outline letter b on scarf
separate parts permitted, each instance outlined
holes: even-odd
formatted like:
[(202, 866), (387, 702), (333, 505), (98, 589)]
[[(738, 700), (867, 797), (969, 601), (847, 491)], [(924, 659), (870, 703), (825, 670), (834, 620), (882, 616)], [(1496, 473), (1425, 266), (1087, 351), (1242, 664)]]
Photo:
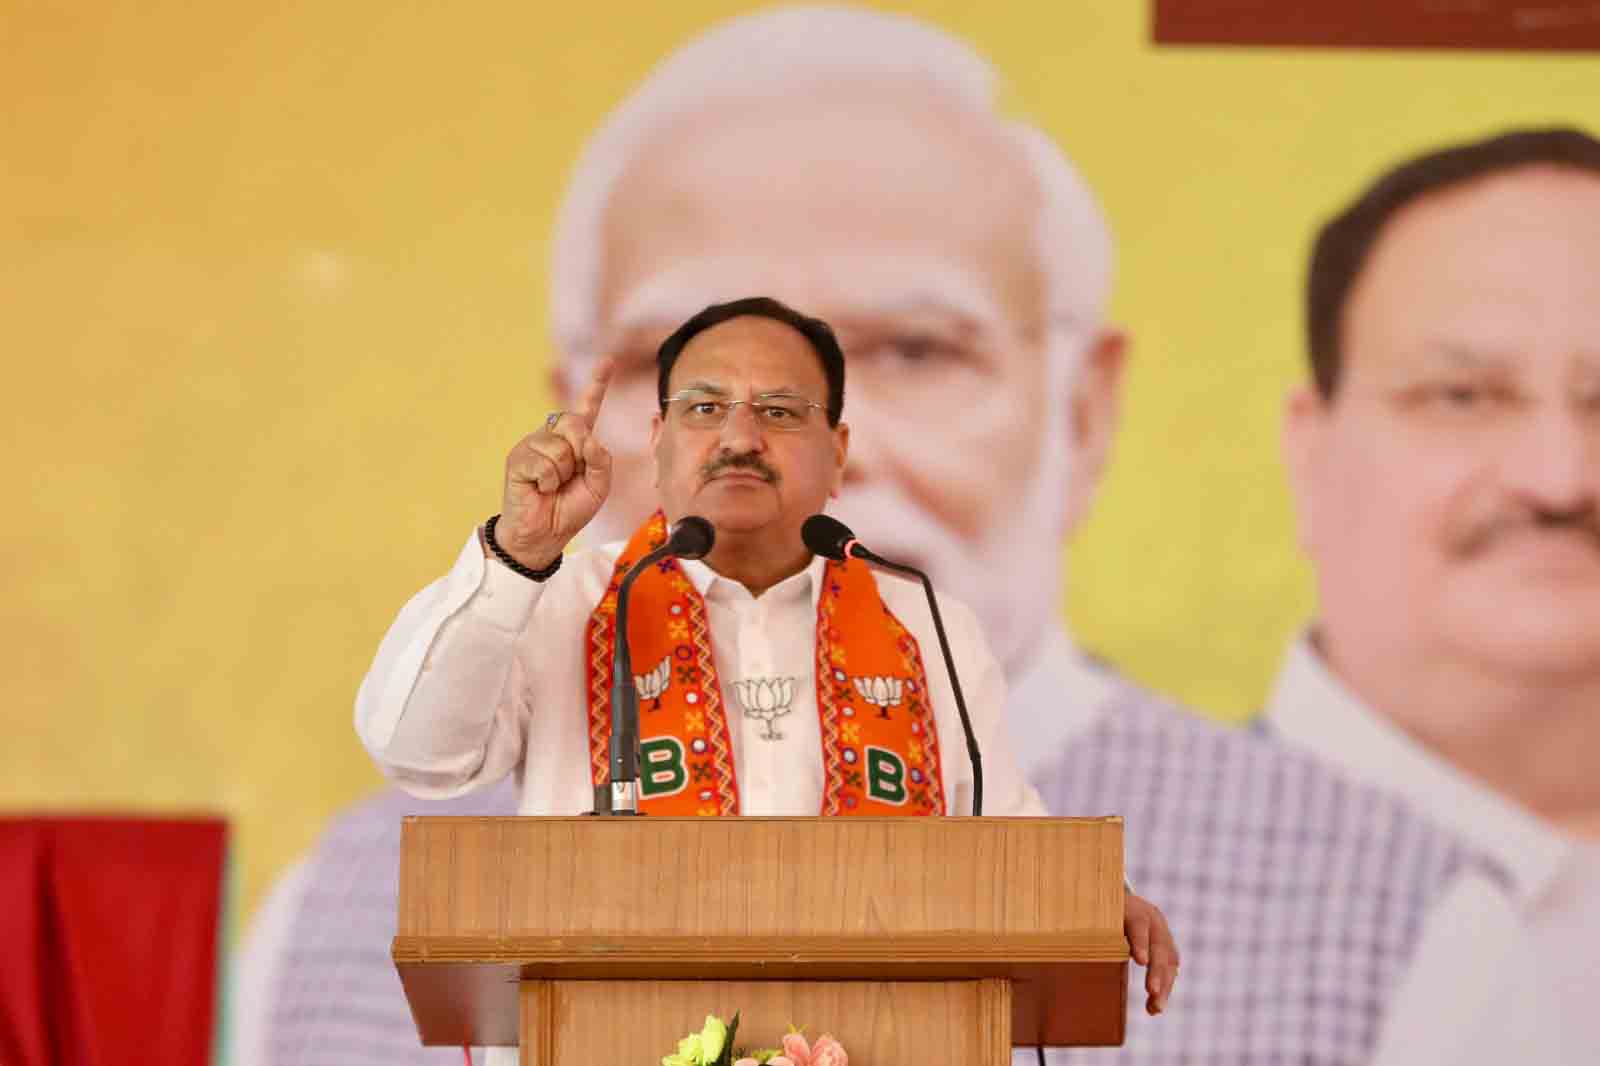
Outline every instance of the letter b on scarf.
[(667, 736), (642, 740), (640, 744), (641, 768), (640, 790), (643, 797), (656, 797), (676, 794), (686, 787), (688, 778), (683, 745), (674, 737)]
[(907, 795), (905, 784), (906, 768), (898, 755), (889, 750), (868, 746), (865, 752), (867, 793), (870, 799), (889, 804), (900, 805), (906, 803)]

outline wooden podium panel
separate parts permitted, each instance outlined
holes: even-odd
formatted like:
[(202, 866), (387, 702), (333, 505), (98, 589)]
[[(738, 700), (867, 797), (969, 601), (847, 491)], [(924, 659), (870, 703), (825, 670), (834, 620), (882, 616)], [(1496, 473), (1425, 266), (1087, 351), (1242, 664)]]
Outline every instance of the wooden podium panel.
[(1128, 948), (1123, 936), (1122, 827), (1120, 819), (946, 818), (645, 818), (408, 818), (403, 826), (398, 927), (393, 953), (424, 1044), (510, 1045), (524, 1038), (528, 1061), (582, 1061), (572, 1050), (602, 1038), (614, 1053), (638, 1044), (653, 1063), (709, 1013), (743, 1011), (751, 1041), (770, 1041), (791, 1021), (830, 1030), (869, 1063), (875, 1048), (903, 1058), (910, 1045), (925, 1062), (997, 1062), (980, 1020), (1002, 1011), (999, 1044), (1120, 1045), (1125, 1023)]
[(827, 1032), (839, 1040), (859, 1066), (871, 1066), (884, 1057), (871, 1055), (871, 1049), (892, 1048), (895, 1060), (926, 1066), (959, 1066), (1009, 1060), (1011, 1045), (1006, 1021), (1012, 1006), (1009, 983), (1002, 979), (952, 981), (876, 982), (529, 981), (523, 987), (523, 1033), (539, 1035), (523, 1042), (523, 1066), (612, 1062), (650, 1066), (675, 1049), (678, 1039), (699, 1027), (708, 1012), (729, 1020), (737, 1010), (742, 1018), (735, 1045), (748, 1048), (773, 1047), (790, 1024), (803, 1025), (809, 1040)]

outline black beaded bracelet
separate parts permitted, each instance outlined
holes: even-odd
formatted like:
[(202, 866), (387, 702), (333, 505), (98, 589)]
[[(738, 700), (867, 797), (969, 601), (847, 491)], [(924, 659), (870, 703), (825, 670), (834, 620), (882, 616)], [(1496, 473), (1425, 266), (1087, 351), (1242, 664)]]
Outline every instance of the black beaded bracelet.
[(495, 539), (494, 530), (501, 515), (497, 514), (487, 520), (484, 529), (486, 543), (497, 559), (509, 569), (522, 576), (536, 582), (544, 582), (555, 574), (561, 567), (564, 557), (558, 554), (552, 563), (541, 569), (535, 570), (523, 565), (502, 548)]

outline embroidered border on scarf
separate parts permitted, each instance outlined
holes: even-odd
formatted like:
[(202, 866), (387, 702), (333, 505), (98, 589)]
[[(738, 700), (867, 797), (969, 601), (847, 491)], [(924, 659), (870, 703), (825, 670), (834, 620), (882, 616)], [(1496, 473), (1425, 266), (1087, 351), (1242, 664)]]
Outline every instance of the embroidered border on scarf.
[[(868, 563), (853, 560), (826, 564), (818, 606), (816, 653), (817, 705), (821, 725), (825, 784), (821, 814), (891, 814), (938, 815), (946, 813), (936, 723), (917, 641), (880, 598)], [(878, 611), (893, 641), (886, 647), (849, 640), (841, 628), (871, 617)]]
[[(816, 702), (821, 725), (824, 780), (821, 814), (933, 815), (946, 813), (936, 728), (918, 643), (881, 600), (873, 573), (865, 562), (829, 562), (823, 570), (816, 625)], [(641, 704), (641, 810), (664, 815), (731, 815), (739, 813), (739, 797), (723, 691), (716, 673), (706, 604), (676, 560), (665, 560), (635, 581), (630, 606), (630, 648)], [(597, 785), (608, 780), (612, 659), (619, 583), (635, 562), (666, 541), (666, 518), (659, 511), (635, 533), (616, 562), (607, 591), (588, 622), (587, 700), (592, 780)]]
[[(630, 646), (635, 670), (653, 670), (664, 657), (671, 698), (641, 699), (641, 776), (660, 772), (671, 786), (675, 774), (682, 777), (681, 785), (666, 795), (640, 796), (640, 809), (659, 814), (716, 816), (738, 814), (738, 794), (730, 735), (712, 657), (709, 623), (704, 602), (675, 559), (659, 562), (654, 573), (642, 574), (634, 584), (630, 599)], [(630, 540), (617, 561), (606, 592), (588, 621), (588, 705), (592, 781), (596, 786), (609, 780), (610, 696), (618, 592), (624, 576), (637, 561), (666, 542), (666, 518), (658, 510)], [(667, 736), (676, 737), (678, 748), (651, 746), (652, 740)], [(657, 753), (671, 756), (664, 769), (650, 759)], [(669, 722), (656, 721), (663, 709), (669, 710)]]

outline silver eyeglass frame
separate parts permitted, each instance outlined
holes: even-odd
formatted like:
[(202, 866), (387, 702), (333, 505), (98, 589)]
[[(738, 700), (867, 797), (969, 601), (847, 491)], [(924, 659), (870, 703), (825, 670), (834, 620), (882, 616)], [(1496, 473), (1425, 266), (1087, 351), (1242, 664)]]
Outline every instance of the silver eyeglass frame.
[[(724, 406), (725, 410), (722, 418), (713, 426), (699, 427), (709, 429), (723, 427), (737, 406), (747, 405), (757, 417), (757, 424), (769, 429), (779, 428), (760, 419), (760, 411), (777, 405), (767, 401), (781, 399), (801, 401), (807, 409), (815, 409), (823, 411), (826, 417), (827, 406), (794, 393), (765, 393), (746, 400), (734, 400), (700, 388), (687, 388), (665, 398), (662, 407), (670, 409), (672, 404), (691, 396), (703, 397)], [(797, 423), (792, 429), (797, 430), (805, 428), (809, 421)]]

